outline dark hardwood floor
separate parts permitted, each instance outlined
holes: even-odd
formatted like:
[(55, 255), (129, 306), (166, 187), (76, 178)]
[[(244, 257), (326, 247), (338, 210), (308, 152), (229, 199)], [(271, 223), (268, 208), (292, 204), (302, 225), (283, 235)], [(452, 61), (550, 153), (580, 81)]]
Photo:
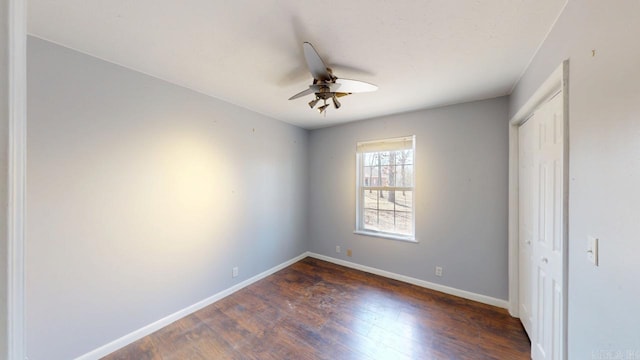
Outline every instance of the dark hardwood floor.
[(456, 297), (311, 258), (306, 258), (146, 337), (108, 356), (103, 359), (155, 359), (160, 360), (181, 359), (392, 359), (529, 359), (530, 343), (518, 320), (510, 317), (505, 310)]

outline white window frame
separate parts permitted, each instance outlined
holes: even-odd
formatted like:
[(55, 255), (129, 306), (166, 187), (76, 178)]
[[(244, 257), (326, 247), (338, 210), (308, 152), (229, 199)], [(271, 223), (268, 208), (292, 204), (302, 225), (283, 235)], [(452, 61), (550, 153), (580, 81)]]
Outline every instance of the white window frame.
[[(356, 234), (413, 242), (417, 242), (416, 238), (415, 217), (416, 200), (415, 187), (416, 159), (416, 139), (415, 135), (384, 139), (357, 142), (356, 151), (356, 221), (354, 234)], [(412, 196), (411, 201), (411, 225), (412, 233), (408, 235), (404, 234), (366, 229), (364, 225), (364, 202), (363, 193), (368, 190), (397, 191), (410, 191)], [(364, 186), (362, 181), (363, 171), (363, 154), (366, 153), (408, 149), (412, 149), (413, 169), (411, 176), (411, 182), (412, 186), (407, 187), (393, 186)]]

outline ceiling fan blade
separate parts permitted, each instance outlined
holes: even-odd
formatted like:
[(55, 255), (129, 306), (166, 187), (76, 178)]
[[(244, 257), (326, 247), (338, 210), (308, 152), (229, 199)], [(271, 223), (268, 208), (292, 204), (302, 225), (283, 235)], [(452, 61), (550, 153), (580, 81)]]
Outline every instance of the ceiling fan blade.
[(336, 92), (336, 97), (339, 98), (346, 96), (351, 94), (352, 93), (344, 92)]
[(340, 78), (336, 80), (335, 84), (340, 84), (340, 92), (347, 93), (356, 93), (376, 91), (378, 88), (377, 86), (372, 84), (360, 81), (355, 80), (345, 79)]
[(311, 87), (294, 95), (287, 100), (291, 100), (299, 98), (307, 95), (312, 94), (316, 91), (314, 88)]
[(316, 80), (323, 81), (331, 81), (331, 75), (327, 69), (327, 66), (310, 43), (305, 41), (303, 44), (304, 55), (310, 72)]

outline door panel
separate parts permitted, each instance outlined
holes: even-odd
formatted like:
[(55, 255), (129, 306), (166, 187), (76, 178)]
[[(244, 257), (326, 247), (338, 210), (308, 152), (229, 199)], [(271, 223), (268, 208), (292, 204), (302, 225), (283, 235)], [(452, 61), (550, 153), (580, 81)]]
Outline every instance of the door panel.
[(561, 359), (563, 332), (563, 308), (562, 304), (563, 274), (563, 222), (563, 179), (564, 159), (562, 115), (562, 95), (558, 95), (538, 110), (539, 116), (535, 117), (540, 124), (539, 142), (540, 146), (534, 157), (536, 163), (540, 164), (539, 189), (539, 233), (532, 250), (534, 260), (539, 268), (538, 275), (544, 274), (544, 280), (539, 282), (538, 294), (534, 298), (533, 306), (536, 310), (536, 314), (539, 318), (534, 323), (536, 338), (532, 339), (533, 347), (532, 359)]
[[(563, 352), (564, 296), (563, 292), (564, 246), (564, 160), (564, 124), (562, 102), (562, 92), (536, 110), (535, 114), (520, 128), (520, 161), (525, 161), (520, 166), (520, 244), (521, 248), (520, 277), (521, 310), (528, 307), (529, 312), (521, 314), (528, 317), (522, 321), (532, 341), (532, 356), (533, 360), (562, 359)], [(531, 241), (531, 245), (527, 248), (527, 241)]]

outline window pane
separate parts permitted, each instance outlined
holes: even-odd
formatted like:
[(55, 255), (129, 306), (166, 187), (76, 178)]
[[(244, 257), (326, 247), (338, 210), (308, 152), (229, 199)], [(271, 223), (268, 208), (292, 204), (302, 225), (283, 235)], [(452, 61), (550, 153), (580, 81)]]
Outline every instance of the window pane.
[(367, 174), (369, 179), (365, 179), (365, 186), (379, 186), (379, 167), (377, 166), (370, 166), (365, 174)]
[(363, 190), (364, 192), (363, 196), (364, 202), (364, 208), (367, 209), (372, 209), (377, 210), (378, 208), (378, 191), (376, 190)]
[(402, 234), (409, 235), (413, 233), (412, 228), (412, 224), (413, 224), (410, 212), (400, 212), (396, 214), (396, 219), (395, 217), (396, 222), (395, 229), (396, 232)]
[(380, 209), (379, 214), (378, 226), (376, 230), (380, 231), (389, 232), (394, 232), (394, 220), (393, 211), (389, 210), (381, 210)]
[(378, 155), (380, 164), (384, 165), (388, 165), (389, 163), (389, 152), (379, 152)]
[(387, 166), (385, 173), (386, 175), (386, 185), (389, 186), (396, 186), (396, 171), (395, 166)]
[(413, 165), (397, 165), (395, 171), (395, 180), (396, 186), (403, 187), (413, 187), (412, 181), (413, 177)]
[(378, 222), (378, 212), (377, 210), (365, 209), (364, 218), (364, 228), (368, 230), (378, 230), (377, 226)]
[(412, 191), (395, 191), (394, 199), (395, 201), (396, 211), (412, 212)]
[(374, 159), (376, 154), (377, 153), (363, 153), (363, 158), (362, 156), (363, 163), (365, 166), (368, 165), (373, 165), (377, 163), (377, 160)]
[(413, 151), (410, 151), (406, 150), (408, 151), (403, 151), (405, 158), (406, 159), (405, 164), (414, 164), (413, 153)]
[(413, 160), (412, 151), (410, 150), (400, 150), (395, 152), (395, 164), (397, 165), (406, 164), (404, 165), (413, 164)]
[(379, 194), (379, 209), (388, 210), (393, 210), (394, 208), (393, 198), (394, 196), (394, 192), (384, 191), (380, 191)]
[(365, 229), (370, 230), (407, 235), (412, 235), (412, 191), (378, 191), (365, 189), (363, 194), (364, 204), (364, 211), (365, 217), (363, 223)]

